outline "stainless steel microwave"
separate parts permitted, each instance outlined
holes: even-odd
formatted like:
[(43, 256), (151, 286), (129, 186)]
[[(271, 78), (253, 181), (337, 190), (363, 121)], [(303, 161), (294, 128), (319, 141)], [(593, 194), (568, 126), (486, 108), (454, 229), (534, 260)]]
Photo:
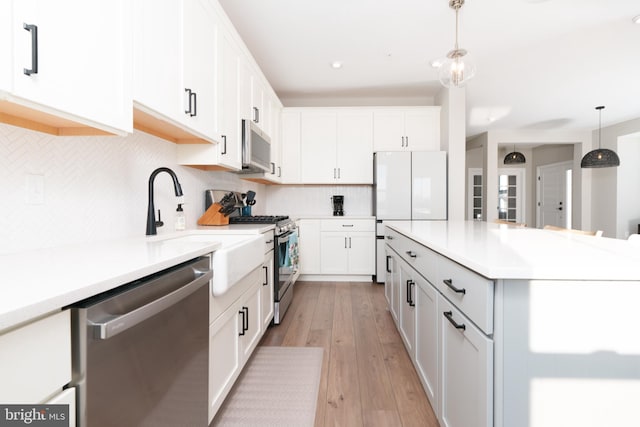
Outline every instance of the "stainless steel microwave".
[(269, 136), (260, 129), (250, 120), (242, 119), (242, 169), (241, 173), (258, 173), (271, 171), (271, 153), (270, 140)]

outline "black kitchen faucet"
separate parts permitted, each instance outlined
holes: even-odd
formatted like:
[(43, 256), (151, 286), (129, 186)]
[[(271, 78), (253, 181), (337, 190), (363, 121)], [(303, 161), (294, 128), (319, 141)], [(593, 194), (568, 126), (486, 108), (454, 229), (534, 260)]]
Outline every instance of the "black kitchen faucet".
[(157, 235), (157, 227), (163, 226), (165, 224), (161, 221), (160, 212), (159, 210), (158, 221), (156, 221), (155, 217), (154, 194), (154, 181), (156, 176), (161, 172), (166, 172), (170, 174), (173, 180), (176, 198), (182, 196), (183, 194), (181, 186), (175, 173), (170, 169), (166, 167), (160, 167), (152, 172), (149, 179), (148, 190), (148, 207), (147, 214), (146, 235)]

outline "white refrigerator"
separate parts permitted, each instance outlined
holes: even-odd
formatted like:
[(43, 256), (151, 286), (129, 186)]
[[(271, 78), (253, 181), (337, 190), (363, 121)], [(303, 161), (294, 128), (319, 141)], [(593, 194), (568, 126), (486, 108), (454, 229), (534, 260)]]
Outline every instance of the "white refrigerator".
[(447, 220), (447, 174), (446, 151), (422, 151), (420, 152), (376, 152), (374, 156), (374, 214), (377, 220), (376, 237), (376, 281), (382, 283), (385, 279), (386, 261), (384, 251), (384, 221), (411, 220)]

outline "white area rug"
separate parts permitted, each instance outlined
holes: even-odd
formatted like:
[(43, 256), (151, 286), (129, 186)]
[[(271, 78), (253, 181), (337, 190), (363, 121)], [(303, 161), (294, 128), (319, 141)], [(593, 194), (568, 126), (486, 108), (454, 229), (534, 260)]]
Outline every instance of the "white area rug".
[(323, 349), (314, 347), (265, 347), (258, 347), (214, 419), (213, 426), (235, 426), (278, 427), (293, 426), (298, 427), (314, 425), (316, 406), (322, 366)]

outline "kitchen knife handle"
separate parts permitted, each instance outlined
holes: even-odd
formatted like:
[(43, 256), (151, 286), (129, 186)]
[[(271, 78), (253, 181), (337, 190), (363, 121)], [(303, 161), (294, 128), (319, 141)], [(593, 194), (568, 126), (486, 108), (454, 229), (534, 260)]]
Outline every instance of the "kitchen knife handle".
[(30, 32), (31, 38), (31, 69), (24, 68), (23, 71), (25, 75), (29, 76), (38, 73), (38, 36), (37, 25), (23, 23), (23, 27), (25, 30)]

